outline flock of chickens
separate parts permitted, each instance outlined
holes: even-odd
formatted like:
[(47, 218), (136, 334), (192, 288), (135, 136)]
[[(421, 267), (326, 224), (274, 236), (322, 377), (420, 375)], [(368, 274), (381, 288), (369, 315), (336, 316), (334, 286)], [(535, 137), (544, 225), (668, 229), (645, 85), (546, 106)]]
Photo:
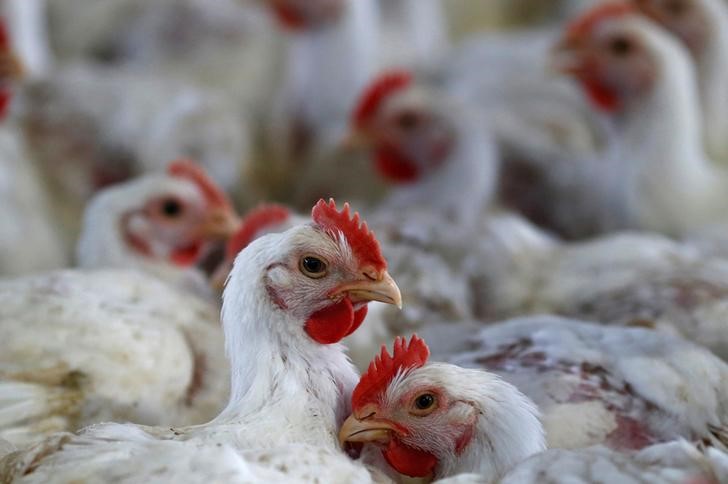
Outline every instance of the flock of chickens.
[(0, 0), (0, 483), (446, 482), (451, 483), (728, 483), (728, 105), (728, 2), (721, 0), (554, 1), (539, 27), (455, 38), (445, 0)]

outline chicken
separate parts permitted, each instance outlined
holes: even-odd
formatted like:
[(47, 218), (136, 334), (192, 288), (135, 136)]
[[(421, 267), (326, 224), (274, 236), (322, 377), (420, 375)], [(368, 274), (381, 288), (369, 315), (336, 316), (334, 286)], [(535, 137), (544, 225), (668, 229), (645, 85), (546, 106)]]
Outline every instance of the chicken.
[(681, 438), (711, 442), (718, 446), (725, 445), (728, 416), (726, 379), (728, 366), (706, 349), (672, 336), (642, 328), (605, 327), (581, 321), (549, 316), (534, 316), (511, 320), (479, 329), (474, 333), (463, 327), (423, 328), (422, 333), (434, 344), (433, 355), (437, 359), (468, 368), (478, 368), (496, 373), (535, 402), (541, 411), (549, 447), (578, 448), (599, 444), (621, 451), (640, 449), (653, 444)]
[(3, 221), (0, 231), (0, 274), (7, 276), (62, 267), (68, 263), (67, 247), (52, 216), (44, 185), (28, 153), (21, 131), (17, 125), (14, 113), (17, 89), (23, 73), (22, 63), (15, 53), (10, 43), (10, 37), (0, 17), (0, 217)]
[(336, 150), (345, 133), (345, 125), (358, 94), (377, 69), (377, 14), (376, 1), (337, 0), (266, 0), (270, 7), (287, 33), (285, 59), (282, 76), (264, 121), (264, 163), (257, 167), (258, 176), (268, 187), (268, 195), (274, 199), (310, 203), (309, 199), (333, 192), (330, 188), (342, 183), (334, 169), (320, 169), (320, 163), (327, 162), (325, 166), (329, 168), (328, 158), (336, 155)]
[(341, 442), (370, 443), (379, 448), (387, 464), (402, 474), (413, 477), (443, 478), (462, 473), (479, 473), (489, 482), (502, 476), (520, 461), (545, 449), (544, 433), (536, 406), (513, 386), (492, 374), (441, 363), (428, 363), (429, 349), (415, 334), (408, 344), (405, 338), (396, 338), (392, 357), (384, 346), (354, 390), (352, 397), (353, 414), (344, 423), (339, 433)]
[(702, 450), (684, 441), (678, 441), (649, 447), (631, 455), (627, 455), (602, 447), (573, 450), (554, 449), (534, 456), (521, 463), (499, 482), (503, 484), (517, 484), (527, 482), (569, 482), (575, 484), (584, 484), (600, 482), (657, 482), (667, 484), (702, 483), (716, 483), (725, 482), (728, 477), (728, 455), (718, 449), (712, 448)]
[[(367, 303), (374, 300), (399, 305), (401, 298), (398, 288), (387, 272), (377, 241), (357, 214), (351, 215), (348, 205), (338, 212), (333, 201), (327, 203), (322, 200), (312, 210), (312, 222), (278, 234), (269, 234), (254, 241), (238, 255), (223, 296), (222, 322), (225, 334), (226, 353), (231, 365), (230, 399), (227, 406), (212, 422), (200, 426), (167, 428), (109, 424), (89, 428), (79, 435), (56, 438), (27, 453), (10, 454), (3, 459), (0, 467), (9, 471), (3, 478), (8, 480), (15, 476), (47, 476), (52, 471), (58, 481), (70, 480), (57, 473), (62, 463), (71, 470), (85, 467), (86, 476), (100, 476), (110, 467), (103, 451), (113, 442), (111, 450), (129, 455), (127, 470), (139, 459), (146, 460), (146, 448), (165, 446), (164, 455), (174, 461), (179, 440), (203, 446), (228, 445), (235, 449), (268, 449), (293, 444), (308, 444), (334, 451), (338, 448), (336, 430), (349, 412), (349, 396), (358, 378), (338, 341), (356, 330), (365, 318)], [(148, 476), (139, 474), (134, 476), (137, 482)], [(30, 467), (17, 463), (31, 462)]]
[(698, 98), (693, 65), (683, 46), (668, 33), (642, 16), (629, 4), (621, 2), (608, 2), (588, 11), (572, 23), (563, 37), (559, 49), (560, 68), (575, 78), (596, 106), (608, 113), (617, 122), (616, 147), (630, 163), (621, 181), (620, 198), (626, 201), (631, 226), (680, 235), (721, 220), (728, 202), (724, 189), (726, 173), (707, 158), (703, 147)]
[(98, 189), (143, 173), (164, 170), (169, 160), (181, 157), (195, 158), (224, 189), (245, 191), (242, 177), (248, 162), (248, 121), (244, 112), (221, 93), (167, 77), (146, 75), (88, 66), (77, 65), (57, 70), (52, 77), (30, 82), (19, 97), (18, 108), (32, 152), (46, 176), (51, 182), (52, 193), (62, 211), (58, 216), (71, 233), (76, 233), (80, 211), (90, 196)]
[(52, 58), (45, 28), (46, 0), (5, 0), (0, 7), (0, 15), (6, 19), (12, 37), (25, 66), (28, 75), (32, 76), (43, 75), (48, 71), (52, 63)]
[(717, 162), (728, 163), (728, 143), (725, 135), (728, 131), (728, 88), (726, 87), (728, 67), (728, 57), (725, 52), (728, 45), (728, 7), (723, 0), (678, 0), (669, 2), (652, 0), (635, 0), (631, 2), (644, 13), (679, 37), (692, 56), (696, 64), (698, 85), (702, 110), (702, 125), (704, 129), (704, 138), (710, 154)]
[(190, 161), (180, 160), (169, 165), (167, 174), (152, 174), (102, 190), (89, 203), (85, 212), (82, 231), (77, 247), (77, 261), (79, 266), (85, 268), (113, 267), (122, 268), (135, 268), (154, 275), (165, 281), (182, 289), (196, 290), (202, 294), (206, 294), (207, 284), (203, 273), (196, 267), (215, 242), (224, 240), (237, 232), (240, 222), (228, 198), (205, 173), (201, 168)]

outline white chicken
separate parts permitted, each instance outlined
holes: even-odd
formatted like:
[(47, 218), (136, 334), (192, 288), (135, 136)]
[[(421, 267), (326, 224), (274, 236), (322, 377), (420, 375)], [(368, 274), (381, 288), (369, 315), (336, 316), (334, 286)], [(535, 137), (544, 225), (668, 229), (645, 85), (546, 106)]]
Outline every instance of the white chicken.
[(52, 66), (52, 55), (48, 41), (45, 22), (46, 18), (46, 0), (4, 0), (0, 6), (0, 16), (4, 17), (8, 23), (10, 34), (14, 41), (13, 44), (17, 46), (18, 54), (23, 60), (28, 74), (32, 77), (46, 74)]
[(480, 368), (498, 374), (534, 401), (541, 411), (549, 447), (576, 448), (602, 444), (617, 450), (639, 449), (654, 444), (680, 438), (712, 442), (720, 446), (726, 443), (728, 365), (704, 348), (660, 332), (639, 328), (605, 327), (581, 321), (548, 316), (536, 316), (506, 321), (480, 329), (475, 334), (460, 327), (424, 328), (422, 332), (430, 341), (436, 359), (468, 368)]
[(380, 355), (375, 358), (353, 392), (352, 399), (353, 414), (343, 424), (339, 435), (342, 443), (374, 443), (387, 464), (401, 474), (412, 477), (442, 478), (462, 473), (479, 473), (486, 482), (497, 480), (519, 462), (545, 449), (544, 432), (536, 406), (513, 386), (493, 374), (442, 363), (428, 363), (429, 351), (425, 342), (414, 335), (408, 344), (405, 338), (396, 338), (392, 355), (383, 347)]
[(702, 125), (704, 129), (704, 138), (710, 154), (717, 162), (728, 163), (728, 143), (726, 135), (728, 131), (728, 58), (725, 51), (728, 46), (728, 6), (723, 0), (678, 0), (669, 2), (650, 0), (633, 0), (632, 3), (644, 13), (679, 37), (687, 48), (696, 64), (698, 85), (702, 110)]
[(0, 16), (0, 221), (0, 274), (5, 276), (64, 267), (68, 261), (68, 252), (51, 213), (44, 183), (40, 178), (26, 148), (21, 129), (17, 124), (14, 114), (16, 95), (23, 72), (22, 64), (12, 48), (9, 35)]
[(176, 453), (180, 440), (199, 446), (228, 445), (235, 449), (268, 449), (293, 444), (308, 444), (334, 451), (338, 449), (336, 430), (349, 412), (348, 399), (358, 377), (338, 342), (345, 336), (356, 330), (365, 318), (367, 302), (375, 300), (400, 305), (399, 289), (386, 271), (386, 262), (379, 251), (377, 241), (357, 215), (351, 215), (347, 204), (340, 213), (333, 202), (320, 201), (312, 211), (312, 223), (295, 227), (281, 234), (269, 234), (254, 241), (238, 256), (224, 292), (222, 318), (226, 341), (226, 352), (231, 364), (231, 389), (229, 404), (216, 419), (205, 425), (183, 428), (140, 427), (131, 425), (107, 424), (89, 428), (78, 436), (58, 436), (25, 453), (11, 454), (4, 458), (0, 467), (7, 472), (3, 479), (23, 476), (32, 481), (34, 473), (41, 478), (52, 472), (58, 481), (70, 480), (57, 472), (66, 468), (72, 477), (77, 469), (84, 469), (86, 477), (100, 479), (106, 470), (115, 468), (109, 462), (105, 449), (128, 456), (126, 471), (132, 466), (141, 472), (134, 475), (137, 481), (146, 479), (156, 468), (133, 466), (136, 459), (146, 460), (146, 449), (163, 446), (168, 465), (189, 452)]

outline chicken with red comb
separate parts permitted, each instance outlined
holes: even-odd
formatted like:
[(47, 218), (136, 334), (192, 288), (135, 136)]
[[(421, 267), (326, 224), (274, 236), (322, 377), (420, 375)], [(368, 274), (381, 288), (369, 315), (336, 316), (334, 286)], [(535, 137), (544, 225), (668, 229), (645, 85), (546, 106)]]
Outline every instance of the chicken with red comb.
[(704, 138), (709, 154), (718, 162), (722, 164), (728, 163), (728, 142), (725, 135), (728, 130), (728, 68), (728, 6), (723, 0), (632, 0), (632, 4), (643, 13), (677, 36), (688, 49), (695, 63), (700, 98)]
[(378, 447), (389, 466), (401, 474), (412, 477), (442, 478), (464, 473), (479, 473), (489, 482), (502, 476), (520, 461), (545, 449), (544, 433), (536, 406), (513, 386), (492, 374), (477, 370), (469, 370), (448, 364), (428, 362), (429, 350), (424, 341), (415, 335), (408, 341), (404, 338), (395, 339), (393, 356), (384, 347), (363, 376), (352, 394), (352, 415), (340, 429), (339, 438), (342, 443), (366, 443)]
[[(201, 448), (209, 446), (226, 447), (240, 451), (252, 450), (271, 451), (281, 447), (282, 457), (295, 458), (289, 449), (296, 445), (319, 447), (321, 453), (347, 461), (345, 455), (338, 452), (337, 429), (349, 413), (351, 393), (358, 378), (339, 341), (361, 323), (359, 315), (369, 301), (378, 301), (398, 305), (402, 302), (399, 290), (386, 271), (386, 263), (378, 253), (364, 253), (359, 249), (376, 247), (373, 235), (349, 209), (338, 210), (335, 204), (322, 201), (314, 208), (311, 221), (280, 233), (269, 233), (253, 241), (238, 255), (223, 294), (222, 323), (231, 371), (230, 396), (227, 407), (211, 422), (193, 427), (141, 427), (133, 425), (105, 424), (86, 429), (81, 435), (46, 441), (27, 454), (22, 451), (5, 457), (0, 466), (6, 473), (3, 478), (34, 475), (41, 480), (51, 471), (58, 480), (77, 475), (81, 468), (86, 476), (101, 476), (115, 468), (105, 451), (126, 449), (125, 470), (132, 469), (136, 481), (147, 480), (161, 471), (143, 466), (149, 451), (165, 448), (167, 457), (173, 462), (187, 442)], [(21, 463), (32, 461), (32, 468)], [(36, 452), (43, 449), (41, 458)]]

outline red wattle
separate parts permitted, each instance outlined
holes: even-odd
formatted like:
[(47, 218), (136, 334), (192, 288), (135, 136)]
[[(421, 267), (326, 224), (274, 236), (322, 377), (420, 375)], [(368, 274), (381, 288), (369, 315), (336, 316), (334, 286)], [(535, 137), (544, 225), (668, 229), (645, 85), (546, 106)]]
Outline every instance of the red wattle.
[(584, 80), (583, 83), (589, 97), (596, 106), (606, 112), (611, 113), (619, 109), (620, 103), (617, 94), (611, 89), (598, 82), (591, 80)]
[(188, 267), (194, 265), (199, 259), (202, 249), (202, 243), (195, 243), (183, 248), (175, 249), (170, 256), (170, 260), (176, 265), (183, 267)]
[(348, 336), (357, 330), (361, 325), (366, 317), (368, 310), (368, 306), (364, 306), (354, 312), (354, 316), (352, 324), (346, 336)]
[(383, 455), (388, 463), (401, 474), (411, 477), (427, 477), (431, 475), (438, 462), (435, 456), (426, 452), (406, 446), (394, 439), (393, 439), (383, 451)]
[(390, 181), (397, 183), (411, 183), (417, 180), (419, 177), (418, 167), (411, 160), (404, 156), (396, 150), (384, 147), (377, 150), (375, 161), (377, 169), (381, 175)]
[(353, 332), (352, 328), (355, 323), (355, 314), (352, 303), (348, 298), (344, 298), (339, 302), (312, 314), (305, 324), (304, 328), (307, 334), (318, 343), (323, 344), (331, 344), (339, 342), (345, 337)]

